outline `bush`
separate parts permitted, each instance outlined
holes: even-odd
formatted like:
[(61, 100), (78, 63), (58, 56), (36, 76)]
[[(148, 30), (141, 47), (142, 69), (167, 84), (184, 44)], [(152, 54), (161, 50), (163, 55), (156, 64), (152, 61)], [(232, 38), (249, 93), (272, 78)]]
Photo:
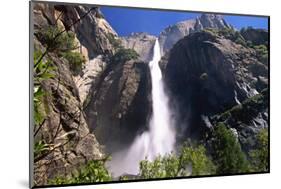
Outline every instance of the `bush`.
[(190, 175), (194, 176), (199, 175), (207, 175), (215, 173), (215, 169), (214, 165), (211, 161), (206, 154), (205, 148), (201, 144), (197, 147), (193, 147), (189, 146), (189, 148), (186, 144), (182, 147), (178, 156), (172, 153), (164, 156), (163, 157), (159, 156), (153, 161), (144, 160), (140, 162), (140, 176), (145, 179), (158, 178), (165, 178), (181, 176), (186, 176)]
[(256, 51), (257, 56), (258, 60), (262, 62), (262, 63), (267, 65), (268, 63), (268, 51), (266, 46), (264, 45), (256, 45), (258, 46), (254, 46), (254, 48)]
[(239, 143), (233, 133), (228, 129), (227, 128), (224, 123), (220, 122), (215, 128), (213, 132), (214, 141), (213, 142), (213, 146), (214, 152), (213, 156), (215, 163), (217, 166), (217, 173), (219, 174), (223, 174), (244, 173), (248, 171), (249, 171), (249, 164), (244, 153), (243, 152)]
[(208, 32), (214, 35), (220, 36), (224, 36), (223, 37), (243, 46), (247, 46), (247, 44), (243, 37), (240, 33), (240, 32), (233, 30), (235, 29), (225, 27), (221, 29), (211, 28), (204, 29), (204, 31)]
[(252, 164), (252, 169), (255, 171), (260, 172), (264, 172), (268, 171), (268, 160), (269, 156), (268, 147), (268, 129), (266, 128), (260, 131), (257, 136), (257, 143), (258, 141), (257, 149), (253, 150), (250, 152), (250, 156)]
[(42, 44), (48, 47), (49, 52), (54, 52), (52, 51), (61, 52), (68, 51), (77, 48), (77, 44), (75, 42), (75, 35), (74, 33), (70, 31), (61, 33), (63, 31), (56, 26), (49, 26), (45, 28), (40, 30), (36, 35), (38, 36), (38, 38)]
[(61, 56), (65, 58), (69, 63), (70, 69), (73, 73), (73, 74), (77, 75), (82, 69), (83, 62), (84, 63), (86, 62), (85, 57), (81, 54), (77, 52), (68, 51), (68, 52), (61, 53)]
[(101, 160), (93, 160), (88, 162), (85, 166), (80, 167), (77, 171), (73, 172), (71, 176), (69, 177), (59, 176), (49, 181), (48, 184), (53, 185), (72, 184), (90, 183), (111, 181), (112, 179), (111, 175), (105, 167), (105, 162)]
[(140, 174), (141, 178), (146, 179), (159, 178), (163, 178), (174, 177), (178, 176), (179, 160), (174, 154), (170, 154), (163, 157), (159, 156), (153, 161), (151, 161), (151, 162), (146, 159), (140, 162)]
[(205, 147), (201, 145), (200, 145), (196, 148), (191, 147), (187, 147), (186, 145), (181, 149), (180, 162), (181, 166), (186, 166), (190, 165), (192, 169), (192, 176), (201, 175), (207, 175), (214, 174), (215, 172), (215, 167), (213, 163), (209, 157), (207, 156)]
[(107, 37), (109, 41), (115, 49), (117, 49), (122, 48), (121, 41), (121, 40), (116, 37), (111, 33), (109, 33), (108, 32)]
[(139, 57), (138, 53), (135, 50), (131, 49), (127, 49), (121, 48), (112, 56), (111, 61), (111, 62), (116, 63), (122, 62), (123, 63), (129, 60), (134, 60), (138, 58)]

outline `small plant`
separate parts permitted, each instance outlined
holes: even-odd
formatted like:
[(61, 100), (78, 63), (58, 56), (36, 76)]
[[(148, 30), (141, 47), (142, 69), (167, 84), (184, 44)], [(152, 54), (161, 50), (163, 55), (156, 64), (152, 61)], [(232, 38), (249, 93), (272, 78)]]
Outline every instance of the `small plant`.
[(119, 49), (122, 48), (121, 41), (120, 39), (119, 39), (111, 33), (109, 33), (108, 32), (107, 37), (109, 41), (115, 49)]
[(35, 158), (45, 152), (49, 150), (49, 145), (44, 142), (44, 141), (41, 140), (37, 142), (34, 144), (34, 156)]
[(33, 94), (34, 112), (34, 116), (35, 126), (37, 126), (41, 124), (46, 116), (46, 112), (48, 112), (48, 107), (46, 101), (45, 102), (47, 93), (42, 87), (42, 83), (43, 81), (54, 77), (53, 71), (55, 70), (52, 61), (46, 58), (46, 60), (42, 59), (39, 62), (40, 57), (42, 56), (42, 52), (38, 50), (34, 52), (34, 63), (37, 63), (37, 65), (34, 65), (33, 71), (34, 79), (34, 90)]

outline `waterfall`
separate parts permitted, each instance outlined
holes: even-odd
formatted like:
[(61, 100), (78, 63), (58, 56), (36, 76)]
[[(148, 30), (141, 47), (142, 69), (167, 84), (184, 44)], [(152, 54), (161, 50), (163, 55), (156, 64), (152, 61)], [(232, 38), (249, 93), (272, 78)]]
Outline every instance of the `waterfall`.
[(175, 132), (172, 125), (173, 125), (170, 112), (168, 105), (168, 98), (164, 90), (164, 83), (163, 83), (161, 70), (159, 66), (159, 61), (161, 57), (159, 43), (157, 39), (154, 46), (153, 55), (153, 59), (149, 62), (150, 71), (152, 82), (152, 106), (153, 110), (150, 122), (149, 123), (149, 130), (142, 133), (141, 135), (137, 136), (132, 144), (126, 152), (121, 152), (113, 156), (111, 162), (109, 166), (115, 177), (121, 175), (125, 173), (130, 174), (137, 174), (139, 171), (139, 162), (145, 159), (152, 160), (159, 155), (164, 155), (173, 151), (175, 140)]

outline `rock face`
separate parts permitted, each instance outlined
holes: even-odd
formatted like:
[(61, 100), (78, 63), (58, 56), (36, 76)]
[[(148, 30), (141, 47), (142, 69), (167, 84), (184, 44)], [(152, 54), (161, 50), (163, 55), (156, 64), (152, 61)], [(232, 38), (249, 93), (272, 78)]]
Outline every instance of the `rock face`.
[(80, 75), (74, 77), (74, 80), (78, 89), (79, 93), (80, 99), (83, 104), (86, 103), (87, 98), (91, 95), (90, 93), (92, 92), (91, 89), (93, 85), (95, 85), (101, 75), (105, 69), (107, 64), (104, 60), (104, 56), (103, 55), (99, 55), (95, 58), (90, 60), (85, 64), (83, 69)]
[(259, 94), (261, 90), (267, 87), (267, 81), (263, 87), (260, 87), (260, 81), (259, 77), (263, 77), (266, 81), (268, 77), (268, 70), (267, 66), (263, 64), (256, 59), (256, 53), (254, 49), (243, 46), (221, 36), (210, 32), (205, 31), (190, 34), (176, 43), (169, 53), (164, 56), (160, 62), (164, 75), (166, 84), (172, 98), (172, 103), (177, 114), (179, 130), (186, 135), (196, 137), (200, 136), (207, 128), (213, 126), (207, 118), (221, 112), (225, 111), (249, 98)]
[(168, 27), (161, 32), (159, 38), (159, 42), (161, 49), (161, 54), (163, 55), (171, 49), (176, 42), (191, 33), (197, 32), (202, 30), (206, 28), (214, 28), (221, 29), (225, 27), (230, 27), (228, 28), (232, 27), (226, 23), (224, 19), (220, 15), (208, 14), (202, 14), (201, 16), (195, 19), (192, 19), (180, 22), (175, 24)]
[[(108, 35), (112, 35), (117, 36), (115, 32), (103, 17), (101, 13), (98, 8), (94, 7), (78, 6), (60, 6), (58, 5), (54, 7), (59, 11), (62, 12), (61, 20), (65, 28), (73, 30), (76, 34), (77, 38), (82, 46), (86, 48), (88, 52), (87, 52), (89, 59), (93, 59), (99, 54), (112, 54), (113, 47), (108, 39)], [(73, 23), (79, 19), (79, 18), (83, 18), (79, 22), (72, 27), (70, 27)], [(87, 13), (87, 12), (91, 11), (88, 15)], [(87, 16), (83, 17), (86, 13)]]
[(134, 49), (139, 55), (139, 60), (146, 62), (148, 62), (152, 59), (153, 53), (153, 49), (156, 38), (155, 36), (150, 35), (146, 33), (134, 33), (130, 35), (131, 36), (121, 38), (122, 42), (122, 45), (126, 48)]
[(264, 89), (261, 93), (247, 99), (240, 104), (237, 105), (226, 111), (221, 114), (211, 117), (211, 122), (215, 125), (219, 122), (223, 122), (236, 132), (240, 143), (244, 151), (248, 152), (252, 150), (256, 147), (257, 143), (256, 137), (260, 130), (260, 129), (267, 128), (268, 126), (268, 89)]
[(36, 128), (34, 129), (39, 131), (35, 136), (34, 143), (40, 140), (44, 140), (48, 144), (52, 144), (52, 150), (48, 154), (37, 157), (34, 161), (34, 177), (36, 185), (43, 185), (47, 184), (48, 180), (53, 178), (58, 175), (68, 175), (76, 168), (80, 165), (90, 160), (97, 159), (103, 159), (104, 155), (94, 134), (90, 133), (84, 114), (81, 110), (82, 107), (79, 98), (77, 89), (72, 79), (70, 70), (67, 63), (61, 60), (54, 54), (50, 56), (57, 69), (55, 73), (55, 79), (46, 80), (43, 84), (43, 89), (49, 93), (45, 100), (47, 105), (48, 113), (46, 120), (40, 129)]
[[(39, 31), (55, 25), (63, 30), (70, 30), (74, 32), (77, 43), (79, 47), (77, 51), (84, 55), (86, 59), (86, 64), (82, 73), (78, 76), (74, 76), (70, 70), (68, 60), (59, 58), (57, 54), (49, 52), (48, 57), (53, 63), (54, 69), (54, 77), (46, 80), (42, 84), (42, 88), (49, 93), (45, 98), (45, 109), (48, 111), (47, 116), (40, 128), (35, 128), (34, 144), (41, 140), (50, 145), (51, 150), (47, 153), (40, 156), (36, 156), (34, 160), (34, 185), (46, 185), (50, 179), (63, 175), (68, 176), (81, 165), (90, 160), (104, 159), (105, 155), (94, 133), (90, 131), (83, 109), (83, 103), (90, 91), (91, 86), (104, 69), (106, 64), (103, 60), (104, 55), (112, 54), (114, 50), (107, 38), (107, 34), (116, 35), (114, 31), (104, 19), (98, 9), (94, 7), (89, 13), (90, 7), (74, 6), (64, 6), (41, 3), (34, 3), (33, 11), (34, 15), (34, 30), (35, 34), (34, 41), (34, 49), (43, 52), (46, 50), (37, 35)], [(81, 18), (81, 20), (71, 27), (71, 25)]]
[(147, 124), (151, 110), (150, 94), (151, 88), (150, 78), (148, 65), (146, 63), (137, 61), (127, 61), (119, 64), (110, 64), (102, 75), (99, 81), (92, 91), (96, 91), (92, 95), (90, 102), (86, 106), (86, 114), (88, 118), (88, 122), (94, 132), (97, 133), (98, 139), (102, 144), (106, 145), (109, 152), (112, 152), (118, 149), (117, 145), (120, 150), (120, 145), (124, 144), (128, 145), (139, 131), (144, 130)]

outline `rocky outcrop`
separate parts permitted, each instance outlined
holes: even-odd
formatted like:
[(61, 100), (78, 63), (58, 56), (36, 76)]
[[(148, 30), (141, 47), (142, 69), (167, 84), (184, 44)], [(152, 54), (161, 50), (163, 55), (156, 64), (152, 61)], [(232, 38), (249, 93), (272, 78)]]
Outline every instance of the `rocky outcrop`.
[(225, 27), (231, 27), (230, 25), (226, 23), (222, 16), (218, 15), (210, 14), (202, 14), (201, 16), (196, 18), (197, 19), (192, 19), (180, 22), (170, 26), (165, 29), (160, 34), (159, 38), (159, 42), (161, 49), (161, 54), (163, 55), (171, 49), (176, 42), (191, 33), (197, 32), (202, 30), (206, 28), (214, 28), (221, 29)]
[[(104, 154), (94, 134), (90, 133), (80, 101), (78, 91), (72, 78), (68, 63), (60, 59), (54, 54), (50, 54), (49, 58), (53, 63), (56, 69), (54, 72), (54, 78), (46, 80), (42, 83), (42, 87), (47, 93), (45, 100), (45, 109), (48, 111), (47, 116), (41, 126), (35, 129), (34, 143), (38, 143), (39, 141), (43, 141), (50, 146), (48, 153), (43, 154), (34, 158), (34, 181), (35, 185), (43, 185), (47, 184), (49, 180), (59, 175), (68, 175), (79, 166), (90, 160), (97, 159), (104, 159)], [(40, 49), (40, 45), (35, 47)]]
[(46, 185), (50, 179), (60, 176), (68, 176), (81, 165), (83, 165), (90, 160), (104, 159), (105, 155), (94, 133), (89, 129), (83, 109), (83, 103), (90, 91), (90, 87), (105, 68), (106, 64), (103, 60), (104, 55), (111, 55), (114, 51), (107, 37), (108, 34), (117, 35), (103, 18), (98, 8), (93, 8), (81, 6), (65, 6), (43, 3), (34, 3), (33, 11), (34, 15), (34, 46), (35, 50), (39, 50), (43, 53), (47, 49), (37, 36), (38, 32), (46, 29), (51, 26), (56, 26), (61, 30), (72, 31), (75, 35), (75, 39), (79, 47), (76, 51), (84, 55), (86, 59), (86, 64), (82, 72), (78, 76), (74, 76), (66, 59), (59, 57), (56, 52), (48, 52), (43, 61), (51, 61), (54, 68), (52, 72), (53, 77), (47, 79), (42, 82), (42, 88), (47, 92), (44, 98), (45, 109), (47, 112), (44, 122), (37, 128), (35, 128), (34, 137), (34, 144), (43, 141), (48, 145), (48, 152), (34, 157), (34, 185)]
[[(88, 56), (90, 60), (95, 57), (99, 54), (112, 54), (114, 49), (111, 44), (108, 38), (108, 35), (116, 36), (117, 34), (115, 32), (103, 17), (101, 13), (98, 8), (80, 6), (72, 8), (72, 6), (63, 6), (67, 8), (62, 8), (63, 14), (63, 18), (62, 16), (63, 23), (66, 28), (84, 15), (90, 10), (91, 10), (89, 14), (78, 23), (74, 25), (73, 29), (75, 32), (78, 39), (82, 46), (84, 46), (88, 51)], [(77, 15), (73, 19), (73, 15)], [(76, 11), (73, 14), (72, 11)]]
[(103, 72), (105, 70), (107, 63), (104, 59), (104, 57), (103, 55), (99, 55), (95, 58), (90, 60), (85, 64), (83, 69), (80, 75), (74, 77), (74, 80), (78, 89), (80, 99), (83, 104), (87, 103), (88, 98), (90, 97), (92, 92), (91, 90), (92, 86), (96, 85), (96, 83)]
[(124, 37), (121, 38), (122, 44), (125, 47), (123, 48), (127, 48), (134, 49), (139, 55), (139, 60), (146, 62), (148, 62), (152, 59), (153, 53), (153, 48), (155, 43), (156, 37), (152, 35), (150, 35), (146, 33), (132, 33), (130, 36)]
[(267, 82), (265, 81), (263, 87), (259, 87), (261, 75), (266, 80), (268, 76), (268, 68), (256, 59), (256, 53), (254, 49), (243, 46), (221, 36), (211, 32), (204, 31), (190, 34), (175, 44), (171, 51), (164, 56), (160, 62), (163, 72), (166, 84), (172, 98), (172, 103), (175, 110), (178, 114), (177, 118), (180, 129), (184, 130), (185, 135), (194, 136), (199, 136), (211, 125), (206, 123), (206, 117), (214, 115), (220, 112), (223, 112), (237, 104), (239, 104), (246, 99), (258, 94), (263, 89), (267, 87)]
[(260, 130), (268, 127), (268, 89), (266, 88), (259, 94), (247, 99), (241, 103), (222, 113), (218, 115), (213, 116), (211, 119), (212, 125), (216, 125), (220, 122), (222, 122), (235, 132), (244, 151), (249, 152), (254, 149), (257, 145), (257, 141), (256, 137)]
[(73, 5), (69, 6), (49, 4), (45, 3), (34, 3), (34, 27), (35, 33), (39, 30), (52, 25), (60, 25), (64, 29), (73, 31), (76, 35), (77, 40), (79, 43), (78, 47), (80, 52), (84, 54), (88, 59), (92, 59), (99, 54), (111, 54), (113, 49), (107, 35), (117, 35), (115, 31), (111, 27), (103, 17), (101, 13), (97, 7), (77, 6)]
[(89, 90), (97, 77), (99, 76), (104, 69), (106, 62), (104, 62), (102, 56), (108, 56), (114, 54), (114, 49), (108, 37), (109, 36), (117, 36), (116, 32), (115, 32), (104, 18), (102, 14), (97, 7), (77, 6), (74, 5), (70, 6), (57, 5), (41, 3), (34, 3), (34, 26), (35, 34), (40, 30), (45, 29), (51, 25), (56, 25), (62, 29), (60, 30), (70, 30), (74, 32), (77, 44), (77, 52), (81, 53), (85, 58), (86, 62), (82, 71), (74, 79), (79, 91), (80, 99), (83, 103), (90, 91)]
[(106, 146), (107, 151), (112, 152), (118, 149), (124, 144), (128, 145), (139, 131), (144, 130), (147, 124), (151, 110), (150, 94), (151, 88), (149, 70), (148, 65), (143, 62), (135, 61), (131, 61), (121, 62), (117, 64), (110, 64), (100, 78), (99, 81), (92, 91), (96, 91), (92, 95), (90, 102), (86, 106), (85, 110), (88, 118), (88, 122), (92, 129), (97, 135), (99, 141)]

